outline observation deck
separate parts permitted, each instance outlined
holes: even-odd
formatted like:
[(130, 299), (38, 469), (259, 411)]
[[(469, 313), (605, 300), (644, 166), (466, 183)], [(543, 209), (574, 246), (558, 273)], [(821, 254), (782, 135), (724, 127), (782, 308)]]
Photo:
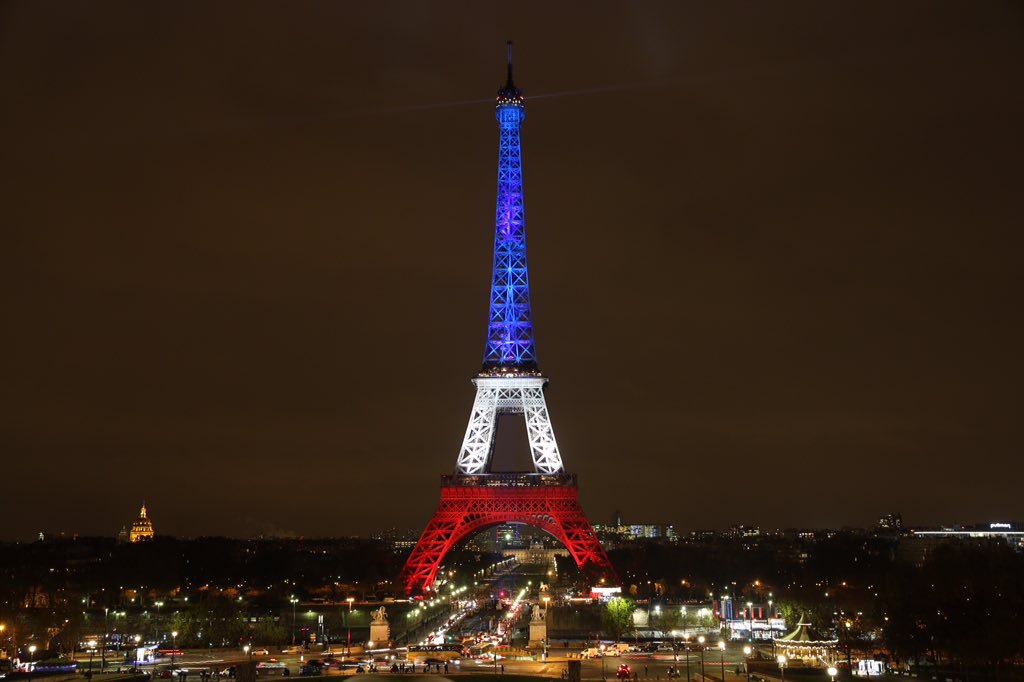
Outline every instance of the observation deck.
[(469, 474), (446, 474), (441, 476), (441, 487), (480, 487), (503, 488), (526, 488), (577, 487), (577, 479), (575, 474), (561, 472), (552, 474), (534, 473), (503, 472), (503, 473)]

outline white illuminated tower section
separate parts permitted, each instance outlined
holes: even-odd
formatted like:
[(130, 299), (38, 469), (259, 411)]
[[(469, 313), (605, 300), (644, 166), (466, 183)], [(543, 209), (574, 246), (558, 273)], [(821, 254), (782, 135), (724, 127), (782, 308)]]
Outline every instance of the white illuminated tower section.
[(537, 473), (556, 474), (564, 470), (544, 397), (544, 387), (547, 380), (538, 370), (531, 311), (527, 257), (520, 128), (525, 116), (522, 93), (513, 83), (511, 42), (508, 46), (508, 78), (497, 99), (496, 116), (500, 130), (495, 239), (488, 333), (482, 370), (474, 380), (476, 396), (457, 464), (457, 471), (462, 474), (480, 474), (489, 472), (493, 453), (498, 419), (501, 414), (522, 414), (525, 420), (534, 468)]

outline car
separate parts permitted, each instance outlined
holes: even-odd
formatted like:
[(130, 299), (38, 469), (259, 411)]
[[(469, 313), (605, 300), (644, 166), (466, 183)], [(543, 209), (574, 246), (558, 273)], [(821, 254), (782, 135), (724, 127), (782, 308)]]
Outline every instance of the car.
[(674, 653), (674, 648), (670, 645), (666, 645), (664, 644), (657, 647), (656, 653)]
[(627, 664), (621, 664), (618, 668), (616, 672), (616, 677), (619, 679), (630, 679), (632, 672), (631, 667)]
[(258, 647), (250, 650), (251, 655), (269, 655), (269, 649), (262, 647)]

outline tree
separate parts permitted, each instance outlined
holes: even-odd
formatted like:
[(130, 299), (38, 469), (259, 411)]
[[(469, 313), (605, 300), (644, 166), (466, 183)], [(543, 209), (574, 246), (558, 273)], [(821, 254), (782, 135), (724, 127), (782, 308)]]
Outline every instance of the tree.
[(632, 600), (620, 597), (611, 598), (602, 612), (602, 621), (605, 631), (618, 641), (623, 633), (633, 628), (633, 616), (636, 606)]

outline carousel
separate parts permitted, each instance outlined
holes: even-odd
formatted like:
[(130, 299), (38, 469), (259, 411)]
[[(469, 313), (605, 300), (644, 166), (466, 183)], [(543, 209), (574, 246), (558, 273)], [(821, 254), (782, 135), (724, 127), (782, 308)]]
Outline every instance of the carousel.
[[(785, 661), (785, 665), (793, 665), (810, 667), (829, 666), (835, 663), (837, 657), (838, 639), (827, 640), (821, 637), (813, 630), (802, 615), (799, 622), (793, 631), (779, 638), (773, 640), (775, 651), (781, 661)], [(780, 658), (785, 655), (785, 659)]]

